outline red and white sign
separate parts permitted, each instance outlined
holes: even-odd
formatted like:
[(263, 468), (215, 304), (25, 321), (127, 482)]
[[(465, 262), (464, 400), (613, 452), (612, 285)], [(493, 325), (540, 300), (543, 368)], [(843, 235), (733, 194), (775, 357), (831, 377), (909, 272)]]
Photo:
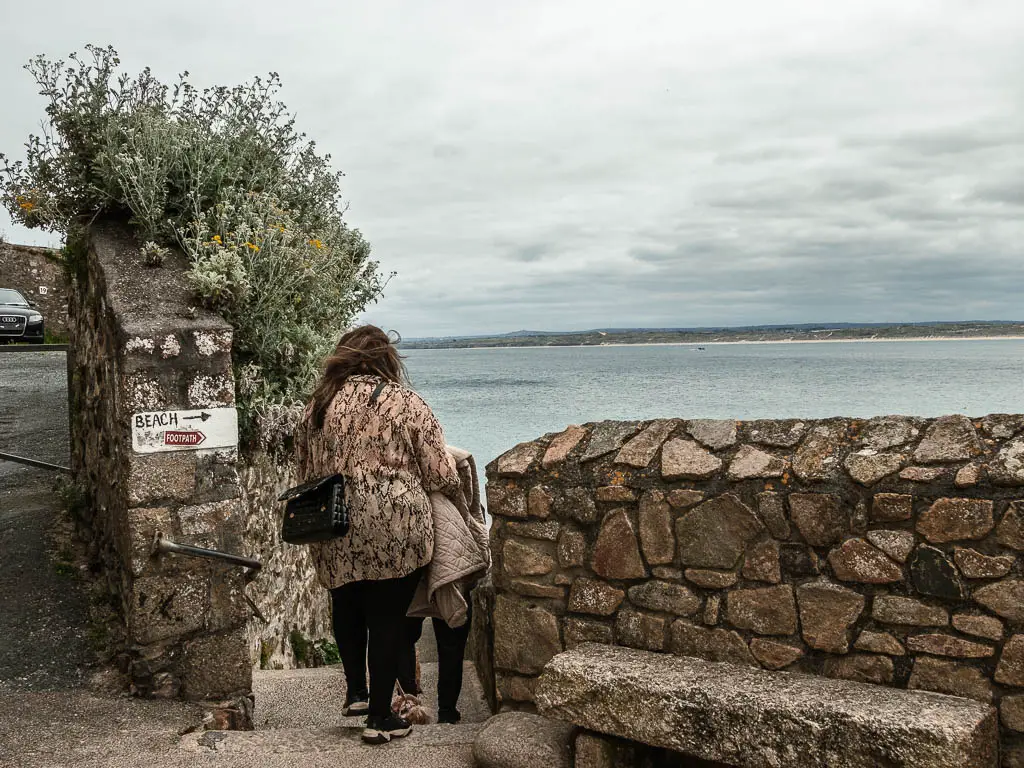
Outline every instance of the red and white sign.
[(138, 453), (143, 453), (230, 448), (237, 446), (238, 438), (237, 411), (233, 408), (211, 408), (198, 410), (147, 412), (132, 415), (133, 450)]

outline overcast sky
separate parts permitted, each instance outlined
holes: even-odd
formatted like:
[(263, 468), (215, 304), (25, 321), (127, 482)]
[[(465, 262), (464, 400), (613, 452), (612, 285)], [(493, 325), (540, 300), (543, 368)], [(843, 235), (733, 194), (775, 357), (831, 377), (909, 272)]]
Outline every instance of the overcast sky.
[[(19, 157), (24, 138), (39, 126), (44, 106), (22, 64), (38, 52), (59, 58), (89, 42), (115, 45), (132, 74), (147, 64), (166, 81), (187, 68), (199, 84), (233, 84), (274, 69), (284, 78), (284, 98), (304, 128), (347, 174), (348, 221), (366, 235), (384, 269), (399, 273), (367, 318), (409, 336), (601, 327), (727, 325), (805, 321), (903, 321), (939, 319), (1024, 319), (1024, 1), (865, 0), (563, 1), (340, 2), (49, 0), (43, 5), (0, 0), (4, 44), (0, 46), (0, 150)], [(41, 235), (13, 227), (4, 212), (0, 224), (10, 240), (38, 242)]]

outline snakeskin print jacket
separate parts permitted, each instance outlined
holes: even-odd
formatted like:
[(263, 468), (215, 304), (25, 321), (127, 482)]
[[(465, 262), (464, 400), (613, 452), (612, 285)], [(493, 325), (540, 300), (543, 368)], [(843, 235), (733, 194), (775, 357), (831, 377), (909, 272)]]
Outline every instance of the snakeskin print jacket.
[(347, 536), (309, 545), (320, 583), (328, 590), (354, 581), (398, 578), (428, 564), (432, 560), (434, 539), (430, 492), (453, 494), (461, 484), (454, 459), (447, 453), (441, 425), (421, 397), (407, 387), (389, 382), (371, 405), (370, 396), (381, 380), (375, 376), (350, 376), (327, 409), (323, 430), (316, 430), (310, 423), (311, 406), (307, 407), (306, 417), (295, 438), (300, 482), (339, 473), (346, 477), (346, 503), (349, 508), (351, 524)]

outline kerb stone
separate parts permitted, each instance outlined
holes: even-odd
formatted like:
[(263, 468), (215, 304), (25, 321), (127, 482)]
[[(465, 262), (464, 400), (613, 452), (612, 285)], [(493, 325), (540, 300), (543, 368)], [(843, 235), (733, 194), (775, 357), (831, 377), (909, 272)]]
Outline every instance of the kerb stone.
[(726, 764), (758, 767), (794, 765), (814, 767), (875, 768), (880, 765), (944, 768), (995, 768), (997, 757), (997, 721), (994, 709), (977, 702), (937, 695), (703, 661), (608, 646), (585, 645), (554, 658), (538, 682), (535, 701), (541, 714), (587, 729)]

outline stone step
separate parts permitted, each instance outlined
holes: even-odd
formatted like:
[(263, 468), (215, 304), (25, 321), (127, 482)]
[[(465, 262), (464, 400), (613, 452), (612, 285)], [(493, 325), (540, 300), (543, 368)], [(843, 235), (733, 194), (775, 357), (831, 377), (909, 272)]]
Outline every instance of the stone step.
[[(344, 704), (345, 682), (343, 671), (339, 664), (327, 667), (290, 670), (260, 670), (253, 673), (253, 689), (255, 696), (255, 727), (259, 730), (271, 730), (293, 728), (330, 728), (340, 726), (352, 727), (361, 726), (364, 718), (345, 718), (341, 712)], [(465, 662), (462, 692), (459, 701), (459, 709), (463, 717), (463, 723), (482, 723), (491, 716), (472, 662)], [(436, 718), (437, 662), (421, 663), (422, 674), (421, 683), (424, 690), (423, 702), (432, 716)]]

